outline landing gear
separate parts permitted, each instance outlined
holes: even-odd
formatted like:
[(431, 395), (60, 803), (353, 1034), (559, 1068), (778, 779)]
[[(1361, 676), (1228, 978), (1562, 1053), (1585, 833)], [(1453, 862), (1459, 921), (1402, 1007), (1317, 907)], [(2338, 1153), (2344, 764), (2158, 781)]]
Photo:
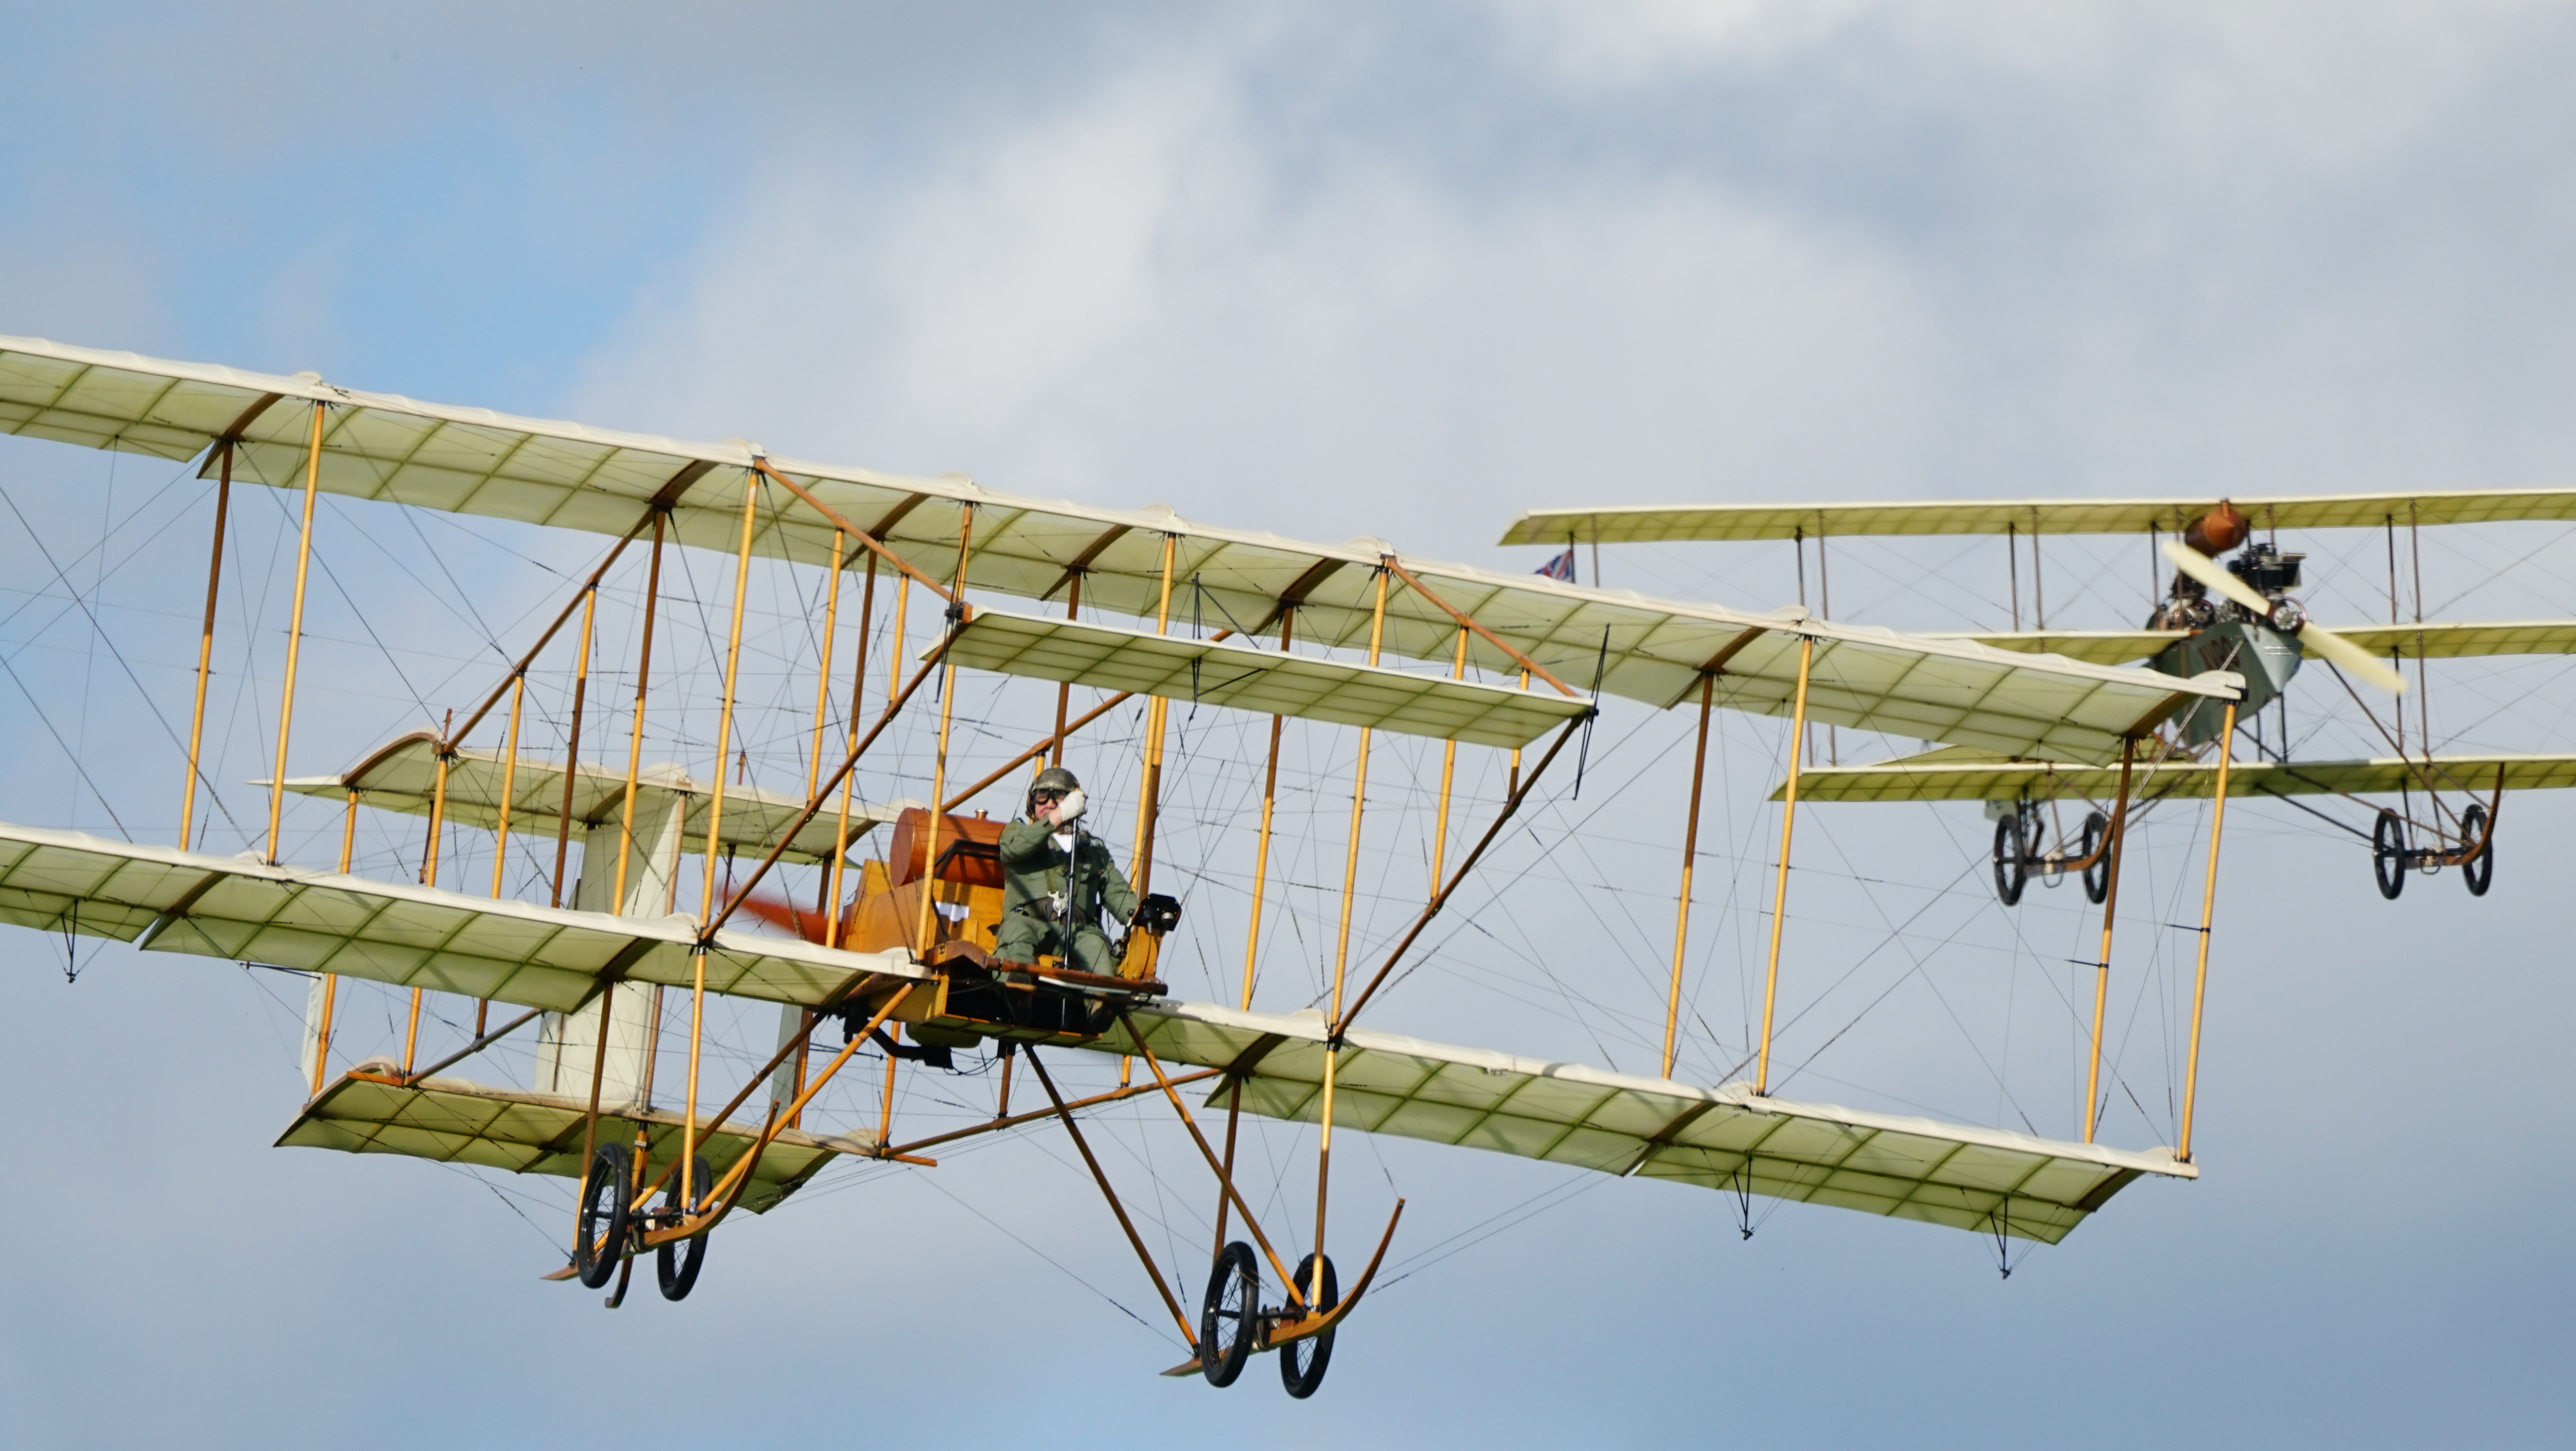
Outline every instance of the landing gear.
[(2393, 811), (2381, 809), (2375, 822), (2372, 837), (2372, 857), (2374, 874), (2379, 892), (2385, 899), (2394, 900), (2401, 895), (2407, 869), (2411, 863), (2404, 820)]
[[(1336, 1329), (1328, 1329), (1318, 1334), (1289, 1342), (1279, 1350), (1279, 1364), (1283, 1385), (1292, 1398), (1303, 1399), (1312, 1395), (1323, 1383), (1330, 1359)], [(1320, 1315), (1338, 1304), (1338, 1287), (1331, 1259), (1310, 1253), (1298, 1263), (1296, 1274), (1299, 1292), (1306, 1297), (1309, 1315)], [(1321, 1289), (1318, 1295), (1316, 1286), (1319, 1257)]]
[(2027, 881), (2026, 866), (2027, 855), (2023, 815), (2017, 809), (1997, 820), (1993, 843), (1993, 877), (1999, 898), (2005, 906), (2017, 905)]
[(2484, 805), (2470, 804), (2461, 815), (2460, 827), (2463, 840), (2462, 851), (2475, 852), (2460, 863), (2464, 882), (2472, 896), (2485, 896), (2491, 883), (2493, 865), (2492, 844), (2489, 832), (2490, 815)]
[(2081, 878), (2086, 899), (2095, 906), (2106, 901), (2110, 884), (2110, 852), (2106, 850), (2110, 824), (2109, 817), (2096, 809), (2088, 814), (2083, 824), (2081, 843), (2083, 858), (2089, 863), (2082, 869)]
[[(700, 1234), (687, 1239), (663, 1244), (656, 1248), (656, 1271), (660, 1292), (666, 1300), (680, 1301), (691, 1292), (703, 1263), (709, 1235)], [(676, 1223), (685, 1217), (688, 1208), (678, 1176), (673, 1174), (657, 1213), (669, 1223)], [(713, 1182), (707, 1161), (701, 1156), (693, 1161), (692, 1190), (703, 1193)]]
[(1260, 1334), (1261, 1317), (1259, 1307), (1260, 1281), (1253, 1250), (1248, 1244), (1238, 1241), (1228, 1244), (1217, 1259), (1204, 1295), (1199, 1325), (1201, 1373), (1210, 1385), (1221, 1387), (1231, 1385), (1240, 1375)]
[(597, 1146), (582, 1187), (573, 1262), (581, 1284), (592, 1289), (605, 1287), (623, 1259), (630, 1225), (634, 1185), (629, 1152), (625, 1145), (611, 1143)]

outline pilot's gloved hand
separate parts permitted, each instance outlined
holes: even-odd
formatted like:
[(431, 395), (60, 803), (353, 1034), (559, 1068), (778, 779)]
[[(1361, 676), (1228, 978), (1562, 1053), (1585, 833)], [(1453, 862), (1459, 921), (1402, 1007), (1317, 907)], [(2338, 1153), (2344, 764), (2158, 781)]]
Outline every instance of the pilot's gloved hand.
[(1055, 808), (1053, 815), (1054, 824), (1060, 828), (1069, 826), (1082, 816), (1087, 808), (1087, 800), (1084, 791), (1075, 789), (1062, 798)]

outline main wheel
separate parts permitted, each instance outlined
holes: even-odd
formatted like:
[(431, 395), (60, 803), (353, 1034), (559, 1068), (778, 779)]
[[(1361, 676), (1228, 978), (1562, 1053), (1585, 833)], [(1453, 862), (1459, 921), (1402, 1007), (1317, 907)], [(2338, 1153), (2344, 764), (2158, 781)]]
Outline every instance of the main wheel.
[(598, 1145), (584, 1179), (577, 1218), (574, 1264), (581, 1283), (588, 1288), (603, 1288), (622, 1260), (631, 1216), (634, 1186), (627, 1146), (613, 1143)]
[(2106, 900), (2110, 886), (2111, 852), (2103, 849), (2108, 841), (2110, 819), (2098, 810), (2089, 813), (2084, 821), (2081, 840), (2083, 856), (2092, 859), (2082, 874), (2085, 896), (2089, 902), (2098, 905)]
[(2467, 846), (2476, 848), (2476, 853), (2461, 864), (2463, 879), (2470, 893), (2475, 896), (2485, 896), (2492, 879), (2493, 854), (2491, 838), (2487, 839), (2490, 817), (2485, 807), (2473, 804), (2467, 807), (2461, 816), (2461, 832)]
[(2379, 813), (2373, 829), (2372, 857), (2374, 874), (2380, 895), (2389, 900), (2396, 900), (2402, 891), (2408, 864), (2408, 853), (2405, 824), (2395, 812), (2384, 809)]
[[(668, 1301), (683, 1300), (693, 1289), (705, 1257), (708, 1235), (701, 1234), (684, 1240), (662, 1244), (656, 1247), (656, 1270), (660, 1292)], [(676, 1216), (686, 1210), (678, 1175), (674, 1174), (666, 1189), (662, 1207)], [(714, 1182), (707, 1161), (700, 1157), (693, 1161), (692, 1189), (701, 1192)]]
[(1202, 1374), (1209, 1384), (1219, 1387), (1231, 1385), (1239, 1376), (1250, 1355), (1258, 1329), (1260, 1281), (1253, 1249), (1239, 1240), (1228, 1244), (1217, 1258), (1203, 1298), (1199, 1335)]
[(1993, 844), (1993, 876), (1999, 899), (2007, 906), (2018, 904), (2026, 884), (2025, 847), (2021, 816), (2017, 810), (1997, 821)]
[[(1327, 1330), (1319, 1334), (1290, 1342), (1279, 1351), (1279, 1364), (1283, 1385), (1291, 1397), (1301, 1399), (1311, 1396), (1323, 1382), (1330, 1360), (1336, 1330)], [(1296, 1272), (1299, 1293), (1306, 1297), (1309, 1314), (1320, 1314), (1338, 1304), (1338, 1283), (1330, 1257), (1320, 1257), (1321, 1293), (1317, 1296), (1315, 1285), (1319, 1256), (1311, 1252), (1299, 1262)]]

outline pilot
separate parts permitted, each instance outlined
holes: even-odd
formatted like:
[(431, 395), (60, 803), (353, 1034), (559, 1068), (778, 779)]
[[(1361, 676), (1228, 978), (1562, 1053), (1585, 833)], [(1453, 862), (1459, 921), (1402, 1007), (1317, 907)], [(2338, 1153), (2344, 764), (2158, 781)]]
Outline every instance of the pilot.
[(995, 957), (1006, 962), (1033, 963), (1041, 953), (1056, 956), (1076, 970), (1103, 976), (1114, 975), (1118, 969), (1110, 938), (1099, 923), (1103, 907), (1121, 924), (1133, 919), (1139, 902), (1107, 846), (1079, 826), (1087, 801), (1074, 774), (1060, 767), (1051, 767), (1038, 774), (1028, 793), (1026, 818), (1003, 828), (998, 849), (1005, 877), (1003, 916), (997, 932)]

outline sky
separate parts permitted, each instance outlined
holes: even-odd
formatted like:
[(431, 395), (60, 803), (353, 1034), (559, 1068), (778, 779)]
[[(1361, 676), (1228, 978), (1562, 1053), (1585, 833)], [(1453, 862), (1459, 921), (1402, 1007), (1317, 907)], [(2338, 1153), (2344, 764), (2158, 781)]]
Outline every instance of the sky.
[[(2576, 452), (2576, 296), (2562, 263), (2576, 239), (2576, 8), (2553, 4), (1423, 3), (1363, 5), (597, 6), (7, 6), (0, 15), (14, 141), (0, 174), (0, 333), (327, 378), (345, 385), (916, 473), (964, 472), (988, 487), (1518, 569), (1541, 556), (1492, 543), (1519, 509), (1587, 503), (2318, 492), (2563, 485)], [(2194, 1185), (2142, 1185), (2006, 1279), (1973, 1236), (1792, 1206), (1744, 1239), (1722, 1198), (1390, 1142), (1361, 1171), (1408, 1195), (1409, 1276), (1355, 1319), (1315, 1400), (1166, 1380), (1149, 1291), (1060, 1144), (1017, 1140), (928, 1172), (857, 1178), (721, 1237), (695, 1297), (619, 1310), (535, 1277), (561, 1253), (504, 1186), (414, 1162), (270, 1149), (295, 1107), (292, 992), (243, 968), (98, 948), (68, 983), (61, 944), (24, 933), (0, 1014), (0, 1076), (23, 1130), (8, 1220), (21, 1260), (0, 1310), (0, 1438), (13, 1445), (612, 1446), (652, 1435), (1098, 1444), (1164, 1436), (1425, 1445), (1978, 1443), (2562, 1444), (2571, 1412), (2569, 988), (2549, 885), (2576, 816), (2542, 798), (2509, 805), (2494, 896), (2430, 878), (2382, 904), (2352, 852), (2278, 812), (2232, 824)], [(61, 625), (0, 624), (22, 684), (0, 700), (8, 820), (167, 835), (203, 564), (204, 493), (185, 469), (0, 439), (10, 581)], [(318, 773), (470, 696), (491, 667), (457, 632), (523, 639), (595, 544), (428, 522), (382, 546), (334, 545), (333, 622), (297, 730)], [(2064, 1135), (2064, 1054), (1988, 1079), (1924, 997), (1840, 1046), (1835, 1072)], [(2435, 603), (2476, 619), (2576, 614), (2576, 564), (2555, 528), (2427, 540)], [(2001, 628), (1991, 558), (1858, 546), (1834, 557), (1842, 615), (1895, 626)], [(1417, 983), (1388, 1027), (1594, 1061), (1632, 1052), (1610, 1016), (1454, 998)], [(2501, 749), (2552, 749), (2573, 698), (2553, 667), (2465, 671), (2427, 717), (2447, 736)], [(1848, 884), (1975, 868), (1976, 813), (1927, 811), (1888, 826), (1816, 816)], [(1610, 552), (1608, 584), (1767, 609), (1797, 587), (1778, 553)], [(1682, 722), (1615, 719), (1603, 777), (1642, 783), (1616, 849), (1670, 870)], [(2148, 574), (2133, 556), (2071, 543), (2050, 574), (2072, 624), (2135, 624)], [(1728, 725), (1730, 883), (1749, 882), (1779, 730)], [(1587, 993), (1628, 994), (1657, 929), (1533, 928)], [(243, 621), (276, 622), (282, 495), (240, 505)], [(2319, 597), (2373, 609), (2375, 541), (2324, 540)], [(222, 692), (225, 783), (265, 771), (256, 700)], [(2045, 979), (1954, 976), (1970, 1033)], [(274, 633), (224, 636), (252, 683), (274, 668)], [(2169, 897), (2191, 859), (2178, 826), (2156, 879)]]

